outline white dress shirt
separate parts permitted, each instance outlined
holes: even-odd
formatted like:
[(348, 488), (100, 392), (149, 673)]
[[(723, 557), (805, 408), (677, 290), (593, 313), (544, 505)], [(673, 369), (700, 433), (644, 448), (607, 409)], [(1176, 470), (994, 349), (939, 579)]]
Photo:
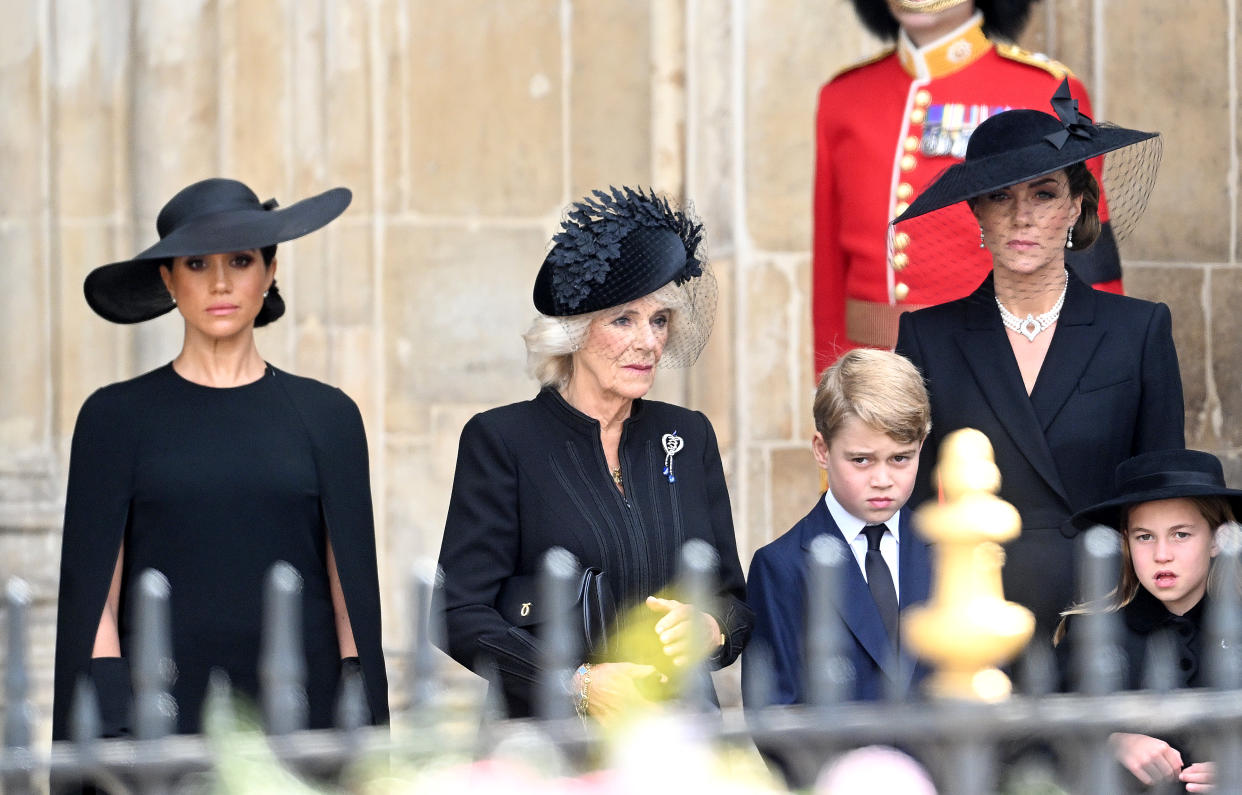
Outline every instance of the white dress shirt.
[[(825, 504), (852, 551), (864, 579), (867, 577), (865, 561), (868, 548), (868, 541), (862, 530), (869, 523), (850, 514), (839, 502), (829, 489), (824, 496)], [(885, 523), (888, 529), (880, 538), (880, 552), (892, 575), (895, 591), (900, 602), (900, 581), (899, 574), (898, 533), (901, 513), (899, 510)]]

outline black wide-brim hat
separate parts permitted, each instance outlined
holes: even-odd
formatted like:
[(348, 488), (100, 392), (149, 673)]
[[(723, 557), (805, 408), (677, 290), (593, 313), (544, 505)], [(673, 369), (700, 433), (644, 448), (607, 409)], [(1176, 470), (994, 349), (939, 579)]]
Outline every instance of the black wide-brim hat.
[(235, 179), (211, 178), (193, 184), (179, 191), (161, 210), (156, 221), (160, 240), (131, 259), (98, 267), (88, 275), (83, 286), (87, 302), (96, 313), (113, 323), (137, 323), (163, 315), (175, 306), (159, 274), (158, 263), (174, 257), (259, 249), (298, 238), (320, 228), (339, 216), (350, 205), (352, 193), (341, 186), (280, 209), (274, 199), (262, 203), (251, 189)]
[(1107, 124), (1094, 124), (1091, 119), (1077, 110), (1077, 101), (1071, 98), (1067, 79), (1053, 95), (1051, 103), (1058, 116), (1031, 109), (1007, 110), (987, 119), (971, 133), (964, 161), (948, 168), (909, 205), (892, 223), (899, 223), (986, 193), (1053, 173), (1101, 155), (1157, 137), (1160, 133), (1135, 130)]
[(1211, 453), (1188, 449), (1152, 451), (1129, 458), (1118, 465), (1115, 472), (1115, 497), (1076, 513), (1066, 522), (1066, 530), (1072, 534), (1101, 524), (1119, 530), (1123, 508), (1134, 504), (1164, 499), (1198, 497), (1220, 497), (1230, 501), (1235, 517), (1242, 517), (1242, 490), (1226, 488), (1221, 462)]

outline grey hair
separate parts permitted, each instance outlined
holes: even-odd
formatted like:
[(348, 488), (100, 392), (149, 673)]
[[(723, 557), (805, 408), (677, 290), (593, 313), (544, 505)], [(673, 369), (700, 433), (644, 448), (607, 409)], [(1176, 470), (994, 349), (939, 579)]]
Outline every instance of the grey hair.
[[(527, 351), (527, 373), (545, 387), (564, 388), (573, 374), (573, 354), (581, 348), (594, 321), (615, 311), (615, 306), (593, 312), (569, 316), (536, 315), (523, 337)], [(682, 286), (670, 282), (647, 296), (672, 310), (668, 341), (665, 346), (666, 353), (678, 338), (689, 318), (681, 310), (687, 306), (688, 299)]]

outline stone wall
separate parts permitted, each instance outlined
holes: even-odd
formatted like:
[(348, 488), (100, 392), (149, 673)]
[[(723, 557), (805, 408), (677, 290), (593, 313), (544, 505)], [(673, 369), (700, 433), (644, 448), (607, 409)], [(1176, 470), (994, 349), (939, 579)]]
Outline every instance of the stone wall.
[[(127, 257), (154, 241), (154, 214), (179, 186), (209, 175), (235, 176), (284, 203), (340, 183), (354, 189), (353, 207), (327, 230), (281, 248), (281, 284), (291, 311), (259, 336), (260, 349), (273, 364), (342, 386), (361, 406), (370, 438), (384, 590), (386, 646), (395, 653), (405, 639), (404, 582), (415, 558), (437, 552), (461, 426), (474, 411), (530, 396), (519, 335), (529, 320), (531, 282), (564, 206), (594, 186), (638, 182), (692, 198), (705, 223), (722, 294), (716, 334), (695, 369), (661, 373), (655, 396), (703, 409), (716, 424), (726, 458), (742, 559), (805, 513), (819, 486), (809, 447), (812, 384), (808, 311), (810, 186), (814, 96), (821, 81), (880, 47), (856, 23), (845, 0), (182, 0), (0, 0), (6, 22), (0, 30), (0, 276), (0, 372), (0, 575), (29, 577), (37, 594), (40, 704), (47, 715), (60, 521), (69, 442), (77, 409), (93, 388), (152, 369), (177, 353), (181, 327), (173, 317), (125, 329), (93, 316), (82, 299), (81, 280), (93, 266)], [(1237, 0), (1172, 4), (1164, 0), (1048, 0), (1037, 6), (1024, 43), (1071, 64), (1091, 89), (1098, 115), (1166, 132), (1165, 164), (1144, 226), (1123, 246), (1129, 292), (1171, 303), (1182, 362), (1190, 443), (1225, 454), (1231, 483), (1242, 486), (1242, 400), (1238, 306)]]

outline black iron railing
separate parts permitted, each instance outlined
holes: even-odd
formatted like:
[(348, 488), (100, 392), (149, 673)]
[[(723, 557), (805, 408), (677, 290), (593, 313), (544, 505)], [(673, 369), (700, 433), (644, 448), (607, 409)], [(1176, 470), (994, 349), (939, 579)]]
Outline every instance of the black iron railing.
[[(97, 781), (113, 792), (157, 793), (182, 790), (200, 778), (216, 776), (226, 757), (266, 760), (325, 785), (357, 760), (427, 760), (442, 756), (481, 758), (513, 736), (534, 733), (561, 750), (571, 766), (595, 765), (604, 736), (595, 725), (575, 717), (567, 684), (581, 656), (566, 615), (578, 576), (577, 561), (562, 549), (548, 554), (541, 587), (553, 617), (544, 636), (538, 720), (505, 720), (494, 700), (478, 715), (464, 717), (445, 709), (443, 657), (433, 646), (441, 619), (433, 610), (436, 575), (431, 566), (412, 577), (413, 640), (405, 653), (407, 708), (394, 713), (391, 727), (362, 726), (367, 713), (361, 680), (346, 678), (339, 698), (337, 730), (306, 731), (305, 665), (301, 651), (300, 576), (284, 563), (273, 568), (267, 584), (261, 657), (261, 732), (230, 731), (241, 724), (226, 681), (214, 677), (206, 707), (208, 735), (174, 736), (175, 706), (168, 691), (172, 666), (167, 581), (156, 571), (140, 575), (134, 616), (138, 633), (133, 658), (133, 738), (101, 740), (97, 699), (87, 679), (79, 683), (71, 713), (71, 739), (41, 751), (32, 741), (34, 721), (29, 692), (30, 667), (52, 662), (28, 660), (26, 641), (30, 594), (22, 580), (9, 581), (5, 593), (8, 625), (3, 754), (0, 767), (5, 793), (42, 792), (48, 779)], [(809, 558), (807, 705), (764, 707), (766, 687), (761, 665), (748, 681), (747, 710), (701, 711), (704, 693), (687, 691), (674, 715), (708, 743), (755, 745), (781, 759), (787, 774), (804, 782), (839, 752), (870, 744), (894, 745), (926, 764), (942, 793), (997, 793), (1015, 763), (1033, 750), (1070, 792), (1120, 792), (1122, 775), (1108, 744), (1109, 733), (1120, 730), (1198, 738), (1217, 764), (1217, 792), (1242, 792), (1242, 603), (1239, 599), (1238, 542), (1232, 532), (1220, 538), (1223, 586), (1213, 601), (1208, 636), (1219, 640), (1206, 651), (1210, 688), (1172, 691), (1175, 661), (1167, 649), (1153, 648), (1147, 667), (1148, 690), (1117, 693), (1126, 661), (1117, 640), (1118, 613), (1097, 614), (1076, 623), (1077, 693), (1058, 693), (1058, 673), (1049, 650), (1034, 646), (1015, 667), (1020, 691), (1000, 703), (892, 699), (874, 703), (849, 702), (854, 680), (836, 608), (844, 566), (856, 565), (846, 549), (824, 538), (813, 545)], [(1081, 579), (1084, 594), (1101, 595), (1115, 583), (1118, 549), (1115, 532), (1100, 529), (1084, 536)], [(688, 599), (706, 605), (716, 565), (715, 553), (702, 542), (690, 542), (682, 552), (682, 584)], [(685, 681), (703, 683), (707, 677), (689, 676)]]

